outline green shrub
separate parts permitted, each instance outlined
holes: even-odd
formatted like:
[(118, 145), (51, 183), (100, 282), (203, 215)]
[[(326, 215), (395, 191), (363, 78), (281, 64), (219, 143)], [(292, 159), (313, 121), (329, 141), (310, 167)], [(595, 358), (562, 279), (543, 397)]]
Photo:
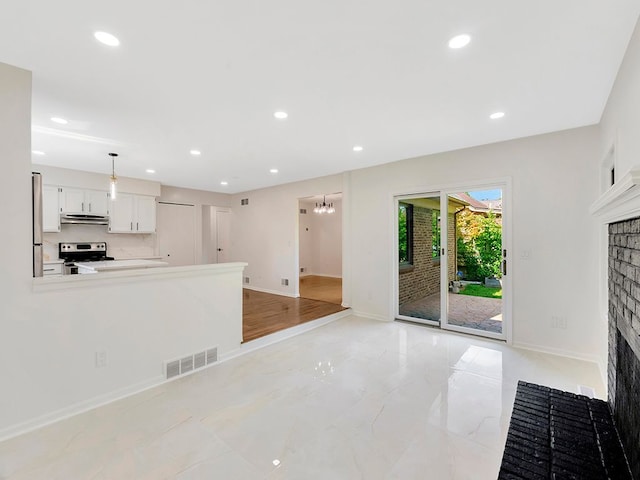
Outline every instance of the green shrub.
[(502, 234), (501, 227), (492, 211), (485, 217), (477, 216), (474, 220), (477, 224), (476, 228), (472, 229), (472, 233), (467, 235), (459, 234), (457, 241), (458, 257), (460, 264), (465, 266), (466, 274), (465, 278), (472, 280), (477, 280), (482, 281), (486, 277), (500, 277), (500, 266), (502, 258)]

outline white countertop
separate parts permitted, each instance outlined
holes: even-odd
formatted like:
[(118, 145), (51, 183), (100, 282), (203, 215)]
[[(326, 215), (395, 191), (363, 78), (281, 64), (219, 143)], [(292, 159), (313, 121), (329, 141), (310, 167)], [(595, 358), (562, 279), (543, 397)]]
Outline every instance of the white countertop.
[(229, 273), (237, 273), (237, 280), (241, 285), (242, 279), (242, 271), (248, 264), (244, 262), (230, 262), (230, 263), (195, 265), (159, 268), (132, 268), (108, 271), (104, 271), (99, 274), (75, 275), (55, 275), (33, 278), (32, 287), (34, 292), (42, 293), (63, 290), (71, 290), (77, 288), (100, 288), (104, 285), (120, 285), (124, 283), (152, 282), (160, 280), (185, 278), (201, 276), (210, 276), (225, 275)]
[(152, 268), (159, 267), (164, 267), (170, 265), (166, 262), (153, 260), (112, 260), (110, 261), (82, 262), (77, 262), (74, 264), (80, 268), (95, 272), (106, 271), (112, 271), (134, 269)]

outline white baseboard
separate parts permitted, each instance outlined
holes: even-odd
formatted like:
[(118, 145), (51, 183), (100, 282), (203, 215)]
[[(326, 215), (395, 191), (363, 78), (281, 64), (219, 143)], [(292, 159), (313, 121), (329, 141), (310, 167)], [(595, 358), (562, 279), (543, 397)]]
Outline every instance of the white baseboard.
[(373, 314), (365, 312), (354, 310), (353, 309), (352, 313), (357, 316), (364, 318), (371, 319), (379, 321), (383, 321), (387, 322), (391, 321), (391, 319), (382, 315)]
[(581, 352), (575, 352), (568, 350), (521, 342), (515, 342), (511, 345), (516, 348), (520, 348), (533, 351), (555, 355), (580, 360), (595, 363), (600, 371), (598, 356), (590, 354), (586, 354)]
[(264, 293), (266, 293), (294, 298), (298, 298), (298, 296), (294, 294), (285, 292), (267, 289), (262, 288), (248, 285), (243, 285), (243, 289), (247, 289)]
[(18, 424), (0, 430), (0, 442), (66, 419), (74, 416), (94, 409), (155, 387), (167, 381), (162, 375), (149, 380), (121, 389), (101, 395), (92, 398), (40, 416)]
[(342, 275), (334, 275), (319, 273), (313, 273), (305, 272), (302, 274), (300, 274), (300, 278), (303, 278), (309, 276), (315, 276), (331, 278), (335, 278), (342, 279)]

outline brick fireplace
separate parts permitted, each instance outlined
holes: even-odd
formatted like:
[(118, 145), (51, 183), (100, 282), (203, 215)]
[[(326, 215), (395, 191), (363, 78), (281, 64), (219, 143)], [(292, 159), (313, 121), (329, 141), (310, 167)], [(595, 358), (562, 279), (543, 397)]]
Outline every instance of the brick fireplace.
[(640, 477), (640, 217), (608, 224), (608, 291), (609, 295), (608, 316), (609, 335), (608, 342), (608, 400), (635, 479)]

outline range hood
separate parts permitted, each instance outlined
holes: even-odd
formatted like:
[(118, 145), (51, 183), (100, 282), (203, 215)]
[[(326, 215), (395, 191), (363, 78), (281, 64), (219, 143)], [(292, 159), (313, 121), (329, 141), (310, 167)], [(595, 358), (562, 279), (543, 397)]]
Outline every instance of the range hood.
[(108, 225), (109, 220), (108, 216), (102, 215), (91, 214), (83, 213), (73, 214), (75, 213), (65, 213), (60, 215), (60, 224), (73, 224), (96, 225)]

